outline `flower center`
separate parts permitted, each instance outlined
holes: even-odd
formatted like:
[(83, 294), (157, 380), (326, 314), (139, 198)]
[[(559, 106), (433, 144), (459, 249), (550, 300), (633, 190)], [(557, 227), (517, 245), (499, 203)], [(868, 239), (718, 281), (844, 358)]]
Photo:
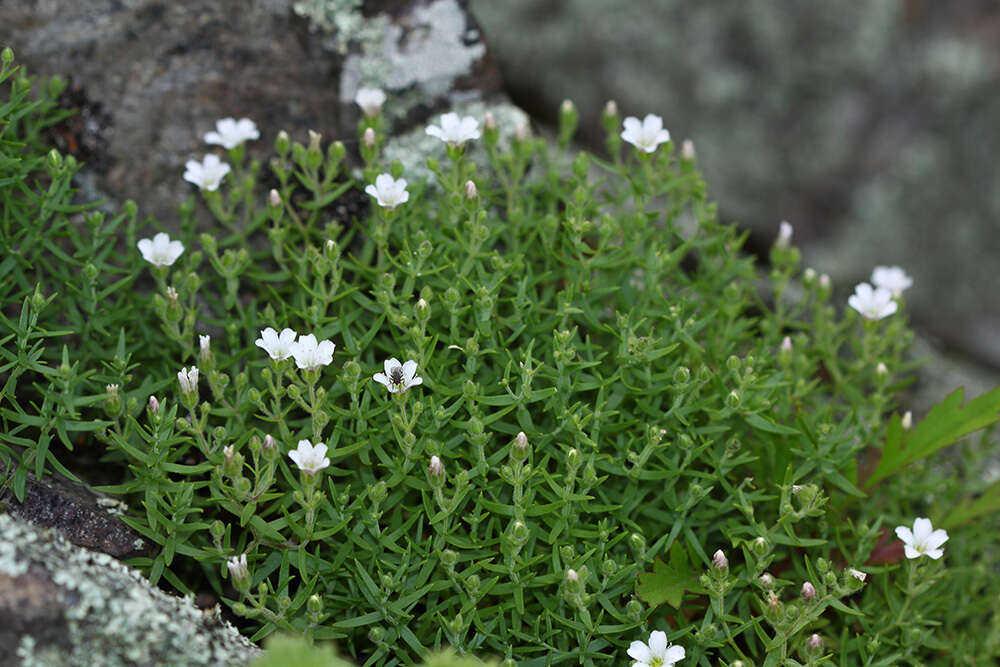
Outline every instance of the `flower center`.
[(651, 667), (662, 667), (663, 663), (663, 659), (659, 657), (653, 657), (649, 663)]

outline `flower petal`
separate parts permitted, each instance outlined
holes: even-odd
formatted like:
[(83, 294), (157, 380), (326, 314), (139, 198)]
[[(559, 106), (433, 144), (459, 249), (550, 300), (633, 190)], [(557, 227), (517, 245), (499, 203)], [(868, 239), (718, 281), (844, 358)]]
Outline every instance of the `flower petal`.
[(640, 641), (633, 641), (628, 648), (627, 653), (630, 657), (637, 661), (644, 662), (648, 662), (652, 657), (649, 647), (644, 643)]
[(671, 665), (685, 658), (686, 653), (684, 647), (677, 645), (672, 645), (667, 650), (665, 656), (666, 665)]
[(390, 358), (384, 362), (384, 371), (386, 376), (391, 377), (393, 369), (397, 368), (401, 365), (399, 361), (395, 358)]
[(908, 545), (912, 545), (914, 541), (914, 536), (910, 528), (906, 526), (897, 526), (895, 529), (895, 533), (899, 539)]
[(666, 651), (668, 644), (667, 636), (665, 632), (661, 631), (654, 631), (650, 634), (649, 643), (649, 649), (654, 656), (662, 656)]
[(948, 541), (949, 537), (944, 529), (936, 529), (926, 538), (925, 543), (927, 549), (936, 550)]
[(925, 543), (933, 531), (932, 522), (927, 518), (921, 517), (915, 519), (913, 526), (913, 533), (914, 539), (918, 542)]
[(404, 384), (410, 384), (414, 377), (417, 367), (417, 362), (413, 360), (407, 360), (402, 366), (402, 371), (404, 380)]

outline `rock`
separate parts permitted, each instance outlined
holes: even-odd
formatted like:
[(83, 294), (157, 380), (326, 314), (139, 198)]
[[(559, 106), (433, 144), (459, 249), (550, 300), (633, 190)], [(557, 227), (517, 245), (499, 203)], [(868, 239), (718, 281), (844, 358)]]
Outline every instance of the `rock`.
[(10, 515), (39, 527), (56, 530), (72, 544), (123, 559), (148, 554), (150, 549), (139, 534), (118, 518), (125, 508), (123, 503), (98, 493), (86, 485), (76, 484), (60, 477), (47, 477), (40, 482), (29, 472), (27, 479), (24, 502), (18, 502), (10, 488), (0, 489), (0, 506)]
[(582, 134), (601, 153), (604, 144), (598, 116), (607, 98), (615, 98), (624, 115), (660, 114), (677, 141), (692, 136), (712, 196), (725, 217), (752, 229), (751, 247), (765, 255), (782, 218), (793, 222), (807, 262), (830, 274), (844, 299), (875, 265), (903, 264), (916, 283), (905, 296), (918, 324), (951, 346), (1000, 369), (1000, 292), (992, 288), (1000, 253), (1000, 191), (996, 185), (994, 148), (1000, 141), (1000, 25), (992, 2), (938, 3), (914, 1), (860, 3), (844, 0), (822, 3), (635, 2), (631, 0), (470, 1), (515, 102), (533, 115), (554, 122), (561, 99), (572, 98), (580, 109)]
[(81, 0), (69, 4), (52, 2), (16, 3), (4, 9), (4, 27), (17, 58), (33, 74), (69, 78), (68, 102), (84, 111), (65, 131), (64, 151), (74, 150), (91, 165), (80, 183), (93, 183), (92, 195), (139, 202), (140, 211), (172, 227), (179, 202), (195, 192), (182, 178), (185, 162), (210, 152), (202, 137), (221, 117), (249, 117), (257, 122), (262, 138), (249, 144), (250, 155), (259, 158), (270, 156), (273, 138), (281, 128), (302, 141), (310, 128), (330, 138), (354, 141), (357, 116), (352, 97), (361, 80), (378, 81), (398, 98), (391, 108), (406, 123), (422, 122), (435, 107), (450, 106), (450, 95), (467, 100), (499, 89), (499, 74), (487, 55), (477, 27), (459, 0), (314, 0), (196, 0), (180, 3), (151, 0)]
[(8, 514), (0, 514), (0, 664), (47, 666), (79, 665), (116, 667), (120, 665), (245, 665), (260, 652), (219, 616), (218, 608), (203, 613), (188, 599), (174, 597), (150, 585), (140, 573), (125, 566), (111, 556), (73, 546), (57, 533), (35, 527)]

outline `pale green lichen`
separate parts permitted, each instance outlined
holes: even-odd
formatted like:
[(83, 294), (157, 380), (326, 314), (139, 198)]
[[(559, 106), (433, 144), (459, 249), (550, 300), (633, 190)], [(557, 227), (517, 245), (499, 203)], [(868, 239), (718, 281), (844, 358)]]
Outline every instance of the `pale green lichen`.
[(11, 576), (23, 576), (32, 564), (46, 569), (55, 584), (70, 593), (65, 598), (64, 616), (68, 632), (67, 648), (39, 645), (32, 636), (22, 636), (17, 654), (24, 666), (87, 665), (93, 667), (115, 667), (140, 664), (217, 665), (243, 665), (260, 652), (218, 616), (218, 608), (209, 613), (201, 611), (188, 599), (173, 597), (152, 586), (136, 571), (125, 566), (111, 556), (75, 547), (60, 537), (0, 514), (0, 570)]

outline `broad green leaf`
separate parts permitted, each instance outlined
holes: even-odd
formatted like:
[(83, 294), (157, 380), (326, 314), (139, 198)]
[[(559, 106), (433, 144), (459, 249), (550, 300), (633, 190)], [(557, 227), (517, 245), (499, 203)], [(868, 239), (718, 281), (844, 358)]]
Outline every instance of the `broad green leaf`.
[(941, 527), (950, 530), (968, 523), (977, 517), (995, 512), (1000, 510), (1000, 481), (993, 483), (979, 498), (955, 507), (941, 522)]
[(899, 471), (912, 463), (956, 442), (970, 433), (994, 423), (1000, 418), (1000, 387), (963, 404), (964, 388), (958, 388), (930, 411), (923, 420), (910, 431), (904, 431), (898, 414), (894, 415), (890, 421), (881, 459), (875, 470), (865, 483), (865, 488), (870, 488), (883, 479)]
[(685, 592), (705, 593), (705, 589), (699, 583), (698, 574), (689, 567), (687, 551), (676, 541), (670, 549), (670, 565), (658, 559), (654, 560), (653, 572), (640, 574), (637, 592), (639, 598), (654, 607), (666, 602), (675, 608), (679, 608)]

